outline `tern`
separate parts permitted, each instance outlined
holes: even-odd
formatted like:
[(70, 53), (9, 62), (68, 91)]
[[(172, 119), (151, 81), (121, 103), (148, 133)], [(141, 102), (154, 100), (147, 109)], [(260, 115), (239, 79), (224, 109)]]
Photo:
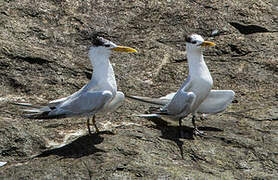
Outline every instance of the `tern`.
[(90, 81), (78, 91), (67, 97), (51, 101), (45, 106), (38, 106), (27, 103), (14, 103), (14, 104), (31, 108), (22, 110), (29, 113), (24, 115), (24, 117), (35, 119), (43, 119), (62, 118), (78, 116), (87, 116), (87, 126), (89, 134), (91, 134), (90, 125), (90, 117), (92, 117), (92, 121), (97, 133), (99, 131), (96, 125), (95, 119), (96, 113), (105, 113), (113, 111), (121, 105), (125, 98), (124, 92), (117, 91), (117, 86), (113, 68), (109, 60), (109, 58), (111, 51), (126, 52), (137, 52), (135, 49), (127, 47), (117, 45), (112, 42), (105, 39), (101, 37), (95, 37), (91, 39), (93, 44), (89, 49), (89, 58), (93, 67), (93, 73)]
[(162, 97), (158, 98), (153, 98), (138, 96), (125, 96), (135, 100), (158, 105), (162, 106), (158, 111), (152, 114), (142, 114), (138, 116), (143, 117), (154, 117), (165, 118), (165, 117), (169, 120), (177, 122), (178, 120), (181, 129), (182, 119), (192, 113), (192, 123), (194, 127), (194, 131), (193, 131), (195, 135), (200, 135), (203, 133), (199, 131), (195, 122), (197, 113), (208, 114), (215, 114), (224, 111), (226, 108), (232, 101), (235, 95), (234, 91), (230, 90), (212, 90), (213, 84), (213, 80), (204, 59), (202, 51), (203, 51), (203, 47), (210, 47), (216, 44), (212, 42), (206, 41), (199, 35), (194, 33), (186, 38), (186, 48), (187, 58), (189, 66), (189, 74), (187, 78), (177, 92), (174, 92)]

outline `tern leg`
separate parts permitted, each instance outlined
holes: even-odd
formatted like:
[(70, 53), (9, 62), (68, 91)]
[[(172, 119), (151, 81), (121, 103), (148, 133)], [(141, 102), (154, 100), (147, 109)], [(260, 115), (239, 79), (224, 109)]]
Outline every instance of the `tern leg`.
[(192, 123), (194, 127), (193, 134), (196, 135), (202, 136), (204, 133), (205, 132), (200, 131), (197, 126), (195, 122), (196, 118), (196, 115), (193, 115), (192, 119)]
[(89, 124), (90, 119), (88, 115), (87, 120), (87, 126), (89, 134), (90, 135), (92, 135), (90, 128), (90, 122)]
[(182, 118), (179, 118), (179, 125), (180, 137), (183, 138), (185, 137), (184, 133), (182, 129)]
[(95, 114), (92, 119), (93, 124), (97, 133), (99, 133), (99, 130), (96, 124), (95, 118)]

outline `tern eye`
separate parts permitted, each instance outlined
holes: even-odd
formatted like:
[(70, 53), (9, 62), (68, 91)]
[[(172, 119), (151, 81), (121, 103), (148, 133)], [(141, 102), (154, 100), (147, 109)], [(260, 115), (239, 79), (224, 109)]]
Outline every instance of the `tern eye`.
[(190, 43), (195, 44), (197, 43), (197, 41), (193, 41)]
[(109, 44), (104, 44), (105, 47), (111, 47), (111, 45)]

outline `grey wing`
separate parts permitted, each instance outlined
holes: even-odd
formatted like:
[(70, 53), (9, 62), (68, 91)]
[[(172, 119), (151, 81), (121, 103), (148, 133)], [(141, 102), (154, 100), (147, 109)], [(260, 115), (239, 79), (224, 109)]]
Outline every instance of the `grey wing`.
[[(126, 97), (132, 99), (143, 102), (152, 104), (157, 105), (167, 106), (171, 101), (176, 94), (176, 92), (171, 92), (173, 93), (170, 93), (165, 96), (158, 98), (154, 98), (138, 96), (132, 96), (126, 95)], [(190, 74), (187, 79), (184, 82), (180, 88), (178, 92), (181, 91), (185, 92), (189, 90), (191, 86), (191, 81)]]
[[(187, 92), (190, 88), (192, 83), (190, 82), (192, 82), (190, 76), (190, 74), (188, 77), (181, 86), (178, 92), (180, 91)], [(173, 99), (177, 92), (174, 92), (170, 93), (165, 96), (158, 98), (165, 102), (169, 101), (168, 102), (168, 103)]]
[(85, 88), (89, 85), (88, 84), (86, 85), (81, 88), (81, 89), (74, 93), (66, 97), (50, 101), (47, 106), (51, 108), (53, 108), (59, 105), (60, 104), (61, 104), (67, 100), (71, 98), (74, 98), (80, 95), (84, 89), (87, 89)]
[(224, 111), (227, 107), (232, 101), (234, 97), (235, 94), (234, 91), (230, 90), (211, 90), (209, 94), (206, 99), (202, 102), (197, 111), (199, 113), (211, 114), (218, 113)]
[[(165, 96), (158, 98), (154, 98), (138, 96), (132, 96), (126, 95), (126, 97), (132, 99), (147, 103), (158, 105), (162, 105), (164, 106), (170, 103), (173, 98), (176, 94), (176, 92), (171, 92), (173, 93), (170, 93)], [(190, 90), (191, 84), (191, 79), (189, 75), (188, 77), (184, 82), (180, 88), (179, 91), (183, 91), (184, 92), (188, 91), (189, 88)]]
[(68, 99), (68, 97), (63, 97), (65, 98), (62, 98), (51, 101), (48, 103), (48, 107), (52, 108), (60, 104), (61, 103), (62, 103)]
[(121, 106), (125, 98), (125, 97), (124, 93), (123, 93), (119, 91), (117, 91), (115, 96), (113, 98), (105, 107), (104, 111), (110, 111), (110, 112), (115, 110), (120, 106)]
[(171, 92), (173, 93), (170, 93), (165, 96), (158, 98), (165, 101), (165, 103), (168, 99), (168, 103), (171, 101), (174, 96), (175, 96), (176, 92)]
[(170, 114), (188, 114), (192, 105), (194, 102), (196, 98), (196, 95), (192, 92), (187, 92), (191, 87), (192, 83), (190, 75), (189, 75), (187, 79), (184, 82), (178, 91), (179, 92), (173, 93), (171, 93), (161, 98), (170, 99), (171, 101), (161, 109), (163, 110), (161, 111), (165, 110)]
[(185, 92), (189, 91), (190, 87), (191, 89), (192, 82), (191, 77), (192, 76), (188, 75), (187, 79), (186, 79), (180, 88), (179, 91), (184, 91)]
[(110, 101), (113, 97), (112, 93), (109, 91), (97, 91), (95, 92), (86, 92), (77, 97), (71, 98), (67, 100), (60, 105), (54, 110), (50, 112), (49, 113), (50, 116), (55, 115), (64, 114), (62, 115), (70, 116), (86, 114), (91, 113), (96, 113), (103, 108), (104, 105)]
[(181, 91), (177, 92), (169, 104), (166, 105), (162, 110), (168, 112), (166, 113), (172, 115), (185, 116), (191, 112), (191, 108), (195, 101), (196, 97), (196, 95), (192, 92), (188, 92)]

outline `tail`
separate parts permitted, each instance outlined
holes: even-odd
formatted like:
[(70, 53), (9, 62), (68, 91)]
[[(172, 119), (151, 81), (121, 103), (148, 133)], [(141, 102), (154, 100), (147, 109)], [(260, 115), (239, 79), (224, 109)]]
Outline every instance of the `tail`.
[(63, 118), (67, 116), (63, 114), (57, 115), (49, 115), (50, 112), (56, 108), (51, 108), (47, 106), (40, 106), (34, 105), (27, 103), (18, 103), (12, 102), (11, 104), (19, 106), (31, 108), (29, 109), (22, 109), (23, 112), (27, 112), (29, 114), (23, 114), (22, 116), (26, 118), (35, 119), (52, 119)]
[(27, 107), (34, 108), (40, 108), (44, 106), (39, 106), (33, 105), (29, 103), (21, 103), (11, 102), (11, 104), (19, 106)]
[[(155, 105), (161, 105), (163, 106), (169, 103), (169, 100), (167, 99), (153, 98), (137, 96), (134, 96), (124, 95), (128, 98), (142, 102), (143, 102)], [(140, 114), (136, 115), (137, 117), (152, 118), (160, 118), (162, 117), (160, 116), (165, 114), (161, 109), (160, 107), (150, 107), (149, 109), (149, 113), (151, 114)]]
[(140, 96), (133, 96), (125, 95), (125, 97), (135, 100), (142, 102), (143, 102), (156, 105), (164, 105), (168, 103), (169, 101), (169, 100), (157, 98), (142, 97)]

